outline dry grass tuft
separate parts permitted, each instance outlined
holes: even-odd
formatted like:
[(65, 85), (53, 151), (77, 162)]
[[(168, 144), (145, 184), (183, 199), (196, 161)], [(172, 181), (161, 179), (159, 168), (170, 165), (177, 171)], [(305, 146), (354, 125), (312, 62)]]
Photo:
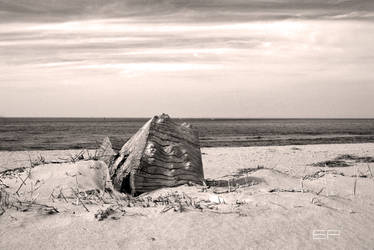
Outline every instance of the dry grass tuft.
[(0, 187), (0, 216), (5, 213), (6, 209), (10, 207), (10, 200), (9, 193), (4, 189), (6, 188)]
[(362, 157), (354, 155), (346, 154), (345, 154), (337, 157), (336, 160), (347, 160), (354, 161), (358, 163), (374, 163), (374, 157), (368, 156), (362, 156)]
[(318, 179), (323, 177), (327, 174), (331, 174), (344, 176), (344, 173), (337, 172), (336, 170), (330, 170), (320, 169), (320, 170), (312, 174), (303, 176), (302, 179), (303, 180), (313, 180)]
[(329, 161), (324, 161), (312, 164), (312, 166), (317, 167), (330, 167), (328, 168), (337, 167), (348, 167), (352, 166), (352, 165), (343, 160), (327, 160)]
[(324, 161), (312, 164), (312, 166), (321, 167), (347, 167), (352, 166), (352, 163), (374, 163), (374, 157), (368, 156), (359, 156), (347, 154), (343, 154), (345, 155), (340, 155), (334, 159), (332, 160)]

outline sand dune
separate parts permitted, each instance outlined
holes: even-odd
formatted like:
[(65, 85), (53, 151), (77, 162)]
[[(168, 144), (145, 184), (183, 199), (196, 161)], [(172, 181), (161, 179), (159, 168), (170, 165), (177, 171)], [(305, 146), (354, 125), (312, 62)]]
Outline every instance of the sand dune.
[[(229, 186), (205, 188), (201, 186), (183, 186), (159, 190), (141, 195), (138, 202), (127, 202), (128, 206), (119, 208), (108, 194), (102, 196), (102, 200), (84, 200), (82, 205), (74, 193), (66, 193), (67, 202), (60, 198), (51, 199), (49, 193), (51, 186), (56, 187), (68, 180), (74, 180), (73, 175), (79, 173), (78, 188), (81, 192), (94, 189), (105, 190), (102, 182), (83, 181), (92, 175), (103, 181), (105, 176), (91, 169), (97, 163), (90, 161), (79, 161), (75, 163), (53, 163), (41, 165), (33, 168), (27, 184), (20, 188), (19, 193), (27, 195), (33, 181), (44, 180), (43, 185), (34, 195), (39, 194), (34, 202), (55, 207), (60, 212), (51, 214), (37, 206), (33, 206), (23, 213), (13, 208), (7, 209), (0, 217), (0, 249), (78, 249), (165, 249), (322, 249), (372, 249), (374, 245), (374, 187), (374, 164), (369, 157), (374, 156), (374, 144), (355, 144), (288, 146), (238, 148), (202, 148), (205, 178), (231, 183)], [(27, 167), (30, 163), (28, 152), (0, 152), (0, 171), (15, 168)], [(63, 161), (80, 151), (35, 151), (30, 153), (31, 160), (35, 161), (42, 155), (46, 163), (51, 162)], [(3, 184), (9, 185), (8, 192), (15, 192), (21, 184), (20, 177), (2, 174)], [(104, 211), (111, 206), (117, 206), (109, 217), (98, 222), (97, 211)], [(179, 208), (158, 202), (160, 197), (181, 201)], [(326, 161), (335, 161), (340, 155), (345, 155), (345, 160), (337, 162), (338, 166), (330, 167)], [(235, 182), (242, 177), (241, 186), (235, 186)], [(23, 181), (27, 172), (18, 172)], [(340, 166), (343, 161), (347, 166)], [(347, 155), (356, 157), (351, 159)]]

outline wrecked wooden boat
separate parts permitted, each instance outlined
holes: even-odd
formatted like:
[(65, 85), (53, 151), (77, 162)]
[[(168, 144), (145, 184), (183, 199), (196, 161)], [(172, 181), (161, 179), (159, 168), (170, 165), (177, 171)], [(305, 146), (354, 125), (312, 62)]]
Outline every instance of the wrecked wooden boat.
[(109, 169), (114, 188), (119, 191), (129, 193), (136, 195), (164, 187), (172, 187), (184, 184), (192, 183), (203, 184), (204, 176), (198, 134), (188, 123), (179, 124), (174, 121), (165, 113), (160, 116), (156, 116), (151, 119), (133, 136), (125, 143), (117, 155), (114, 156), (110, 162)]

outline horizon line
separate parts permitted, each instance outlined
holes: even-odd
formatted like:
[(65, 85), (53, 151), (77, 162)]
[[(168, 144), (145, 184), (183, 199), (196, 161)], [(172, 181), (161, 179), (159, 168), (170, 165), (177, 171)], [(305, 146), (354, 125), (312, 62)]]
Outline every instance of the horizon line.
[[(322, 120), (325, 119), (337, 120), (341, 119), (354, 120), (361, 120), (370, 119), (368, 120), (374, 119), (374, 117), (183, 117), (179, 117), (175, 116), (170, 118), (177, 119), (201, 119), (224, 120), (230, 120), (234, 119), (239, 120), (252, 120), (259, 119), (263, 120), (280, 119), (318, 119)], [(154, 116), (144, 117), (146, 116), (132, 117), (125, 117), (115, 116), (111, 117), (101, 116), (90, 116), (92, 117), (86, 116), (0, 116), (0, 118), (11, 119), (18, 119), (22, 118), (29, 119), (149, 119)]]

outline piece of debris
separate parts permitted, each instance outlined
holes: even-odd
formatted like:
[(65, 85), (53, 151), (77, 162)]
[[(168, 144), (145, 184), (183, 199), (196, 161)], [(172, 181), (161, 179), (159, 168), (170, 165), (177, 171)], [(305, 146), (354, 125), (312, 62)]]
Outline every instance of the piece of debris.
[(225, 201), (222, 197), (215, 195), (210, 195), (209, 199), (211, 203), (212, 202), (216, 204), (224, 204), (225, 202)]
[(52, 214), (59, 213), (59, 211), (56, 207), (52, 206), (50, 206), (42, 204), (34, 204), (39, 207), (39, 210), (41, 213), (50, 215)]
[(105, 137), (101, 145), (97, 151), (95, 152), (95, 156), (97, 159), (102, 161), (109, 165), (111, 160), (116, 154), (117, 153), (113, 150), (111, 142), (109, 138), (110, 137)]
[(95, 213), (94, 217), (100, 221), (101, 221), (107, 218), (112, 215), (116, 212), (115, 209), (114, 210), (112, 206), (107, 207), (109, 208), (103, 209), (105, 210), (100, 209)]
[(291, 189), (286, 189), (272, 188), (274, 189), (270, 189), (268, 192), (272, 193), (275, 192), (298, 192), (303, 193), (303, 190)]
[(291, 150), (298, 151), (303, 150), (300, 148), (296, 147), (292, 147)]
[(313, 199), (312, 197), (311, 203), (317, 206), (323, 206), (324, 204), (321, 200), (316, 197), (314, 197)]
[(256, 185), (264, 181), (260, 178), (251, 176), (245, 176), (243, 177), (237, 177), (226, 179), (228, 178), (222, 179), (206, 179), (205, 182), (208, 187), (225, 187), (229, 188), (230, 186), (230, 190), (234, 190), (238, 187), (243, 187)]
[(133, 136), (125, 144), (117, 155), (113, 157), (109, 166), (110, 174), (115, 189), (119, 191), (136, 195), (164, 187), (172, 187), (189, 183), (203, 184), (204, 178), (199, 140), (197, 131), (193, 130), (190, 125), (185, 123), (180, 125), (176, 123), (165, 113), (160, 116), (156, 116), (151, 119)]

